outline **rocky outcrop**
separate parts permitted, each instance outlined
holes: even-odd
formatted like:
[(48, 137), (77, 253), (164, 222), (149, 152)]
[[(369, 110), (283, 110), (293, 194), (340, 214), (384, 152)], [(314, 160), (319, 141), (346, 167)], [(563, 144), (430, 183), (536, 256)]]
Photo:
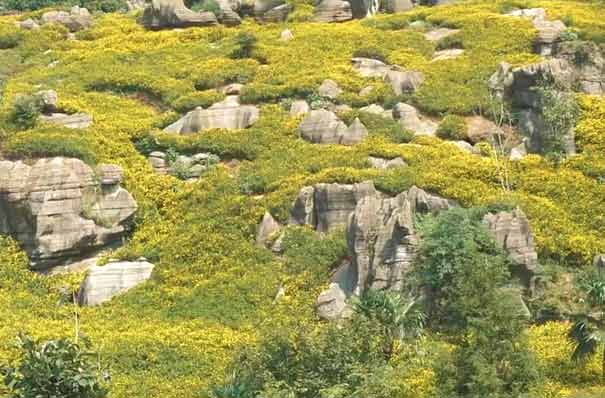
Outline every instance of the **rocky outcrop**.
[(338, 283), (331, 283), (328, 289), (322, 292), (316, 300), (316, 308), (318, 316), (322, 319), (333, 321), (343, 318), (343, 314), (347, 309), (347, 304), (346, 302), (347, 296)]
[(518, 275), (528, 284), (538, 269), (538, 257), (535, 248), (529, 222), (527, 218), (520, 208), (510, 211), (503, 211), (496, 213), (489, 213), (485, 215), (483, 221), (498, 246), (507, 252), (513, 263), (517, 265)]
[(281, 226), (272, 216), (269, 212), (265, 212), (262, 220), (257, 229), (256, 238), (256, 245), (264, 247), (275, 234), (281, 230)]
[(79, 304), (85, 306), (93, 306), (101, 304), (110, 300), (117, 295), (125, 292), (149, 279), (153, 271), (154, 265), (142, 259), (138, 261), (132, 262), (125, 261), (109, 263), (103, 266), (94, 265), (88, 270), (87, 275), (79, 290), (78, 299)]
[(35, 96), (40, 100), (42, 107), (42, 111), (45, 113), (49, 113), (56, 112), (58, 104), (58, 95), (55, 90), (43, 90), (36, 93)]
[(313, 110), (307, 114), (299, 126), (298, 130), (302, 138), (311, 142), (321, 144), (332, 144), (351, 145), (359, 143), (364, 139), (368, 132), (364, 125), (356, 118), (352, 124), (348, 127), (333, 112), (325, 110)]
[(44, 25), (53, 23), (57, 23), (63, 25), (68, 28), (70, 32), (75, 32), (89, 28), (92, 24), (92, 17), (87, 9), (76, 6), (71, 8), (69, 13), (62, 11), (49, 11), (44, 13), (41, 17), (41, 24)]
[(474, 144), (486, 141), (491, 141), (499, 135), (504, 135), (504, 131), (492, 121), (481, 116), (472, 116), (465, 119), (467, 127), (466, 137)]
[(465, 51), (462, 49), (445, 49), (447, 50), (436, 51), (433, 55), (431, 62), (435, 62), (448, 60), (455, 59), (463, 55)]
[(257, 21), (261, 23), (280, 23), (286, 21), (290, 12), (292, 11), (292, 6), (284, 1), (282, 0), (257, 0), (254, 5), (254, 14)]
[(320, 232), (326, 232), (345, 226), (349, 216), (354, 210), (360, 200), (367, 195), (377, 195), (378, 193), (371, 182), (365, 182), (357, 184), (329, 184), (323, 183), (301, 189), (291, 211), (290, 215), (289, 224), (302, 225), (307, 225)]
[(57, 157), (37, 160), (31, 166), (23, 162), (0, 161), (0, 232), (14, 237), (21, 245), (30, 257), (32, 269), (44, 269), (120, 240), (130, 228), (132, 218), (137, 208), (135, 201), (127, 191), (120, 187), (121, 171), (117, 166), (101, 165), (95, 170), (78, 159)]
[(402, 167), (406, 167), (407, 165), (405, 161), (401, 157), (397, 157), (392, 159), (388, 159), (369, 156), (368, 160), (373, 168), (387, 170), (385, 169), (390, 169)]
[(421, 72), (411, 71), (389, 70), (386, 74), (384, 80), (391, 85), (393, 90), (396, 95), (401, 95), (405, 93), (413, 93), (419, 88), (424, 81), (424, 76)]
[(93, 124), (93, 119), (91, 115), (84, 113), (69, 114), (59, 113), (51, 113), (49, 114), (44, 114), (39, 117), (39, 119), (41, 122), (53, 124), (73, 129), (81, 129), (89, 127)]
[(566, 27), (564, 23), (561, 20), (551, 21), (546, 20), (546, 11), (542, 8), (534, 8), (532, 9), (525, 9), (515, 10), (507, 14), (509, 16), (526, 18), (531, 19), (534, 26), (537, 31), (537, 35), (534, 43), (535, 47), (535, 52), (543, 56), (549, 56), (553, 54), (554, 45), (560, 41), (561, 34), (565, 31)]
[(33, 19), (29, 18), (25, 20), (18, 23), (19, 28), (26, 30), (32, 30), (39, 29), (40, 27), (38, 23)]
[(429, 41), (436, 42), (441, 40), (445, 38), (456, 34), (460, 32), (460, 30), (458, 29), (443, 28), (439, 28), (437, 29), (431, 30), (425, 33), (424, 35), (425, 39)]
[(237, 96), (228, 96), (225, 100), (214, 104), (207, 109), (199, 107), (188, 113), (182, 118), (164, 129), (165, 132), (181, 134), (184, 135), (196, 133), (208, 129), (241, 129), (249, 127), (257, 121), (260, 113), (257, 107), (252, 105), (240, 105)]
[(302, 100), (296, 100), (292, 102), (289, 113), (290, 113), (290, 116), (294, 117), (306, 114), (310, 111), (310, 107), (308, 103), (306, 101)]
[(605, 254), (599, 254), (595, 256), (593, 260), (593, 266), (599, 268), (605, 268)]
[(397, 103), (393, 109), (392, 113), (394, 118), (406, 129), (412, 132), (416, 135), (427, 135), (434, 136), (438, 127), (438, 124), (429, 119), (422, 117), (416, 108), (408, 104), (402, 103)]
[(353, 69), (355, 69), (362, 77), (366, 77), (370, 78), (375, 77), (384, 78), (388, 71), (392, 69), (392, 67), (379, 60), (374, 59), (370, 58), (356, 57), (351, 60)]
[(351, 5), (348, 1), (340, 0), (322, 0), (315, 8), (315, 20), (319, 22), (344, 22), (352, 19), (353, 15)]
[(331, 99), (335, 99), (343, 92), (335, 81), (328, 79), (323, 81), (318, 90), (318, 94), (323, 97)]
[(152, 0), (143, 13), (143, 25), (150, 29), (177, 28), (182, 28), (196, 26), (209, 26), (216, 25), (218, 21), (215, 15), (210, 12), (195, 12), (187, 8), (182, 0)]
[(385, 11), (389, 13), (394, 13), (403, 12), (411, 10), (414, 6), (414, 2), (411, 0), (387, 0), (384, 5)]
[(392, 110), (386, 110), (381, 106), (376, 104), (372, 104), (365, 107), (360, 108), (359, 111), (362, 112), (368, 113), (381, 116), (388, 119), (393, 119), (393, 114)]

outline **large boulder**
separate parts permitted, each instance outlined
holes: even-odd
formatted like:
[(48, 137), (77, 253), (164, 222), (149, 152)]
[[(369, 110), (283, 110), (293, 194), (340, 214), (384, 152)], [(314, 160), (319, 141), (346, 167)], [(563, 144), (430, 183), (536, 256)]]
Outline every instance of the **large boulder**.
[(252, 105), (240, 105), (237, 96), (228, 96), (225, 100), (214, 104), (205, 110), (199, 107), (188, 113), (182, 118), (164, 129), (165, 132), (183, 134), (183, 135), (196, 133), (208, 129), (241, 129), (249, 127), (257, 121), (259, 117), (259, 111), (257, 107)]
[(103, 266), (94, 265), (89, 269), (86, 277), (79, 290), (78, 299), (80, 305), (89, 306), (98, 305), (108, 301), (115, 296), (124, 292), (142, 283), (150, 278), (154, 267), (154, 265), (142, 259), (134, 262), (123, 261), (109, 263)]
[(355, 57), (351, 59), (352, 67), (363, 77), (375, 77), (384, 78), (388, 71), (392, 69), (392, 67), (379, 60), (373, 59), (371, 58)]
[(406, 129), (412, 132), (416, 135), (427, 135), (434, 136), (438, 127), (438, 124), (422, 116), (416, 108), (408, 104), (402, 103), (397, 103), (393, 109), (393, 117)]
[(75, 129), (81, 129), (89, 127), (93, 124), (93, 119), (91, 115), (84, 113), (67, 114), (59, 113), (52, 113), (48, 114), (44, 114), (39, 117), (40, 122), (48, 123), (61, 126), (68, 128)]
[(331, 184), (323, 183), (301, 189), (291, 211), (289, 224), (303, 225), (307, 225), (320, 232), (328, 232), (345, 226), (349, 216), (354, 210), (360, 200), (367, 195), (378, 195), (371, 181), (357, 184)]
[(259, 246), (265, 246), (274, 235), (281, 230), (281, 226), (273, 217), (269, 212), (265, 212), (262, 220), (257, 229), (256, 240), (256, 244)]
[(218, 21), (214, 13), (208, 12), (195, 12), (187, 8), (182, 0), (152, 0), (143, 13), (143, 25), (149, 29), (180, 28), (196, 26), (209, 26), (216, 25)]
[(527, 218), (521, 209), (518, 208), (512, 211), (503, 211), (496, 213), (489, 213), (485, 215), (483, 221), (498, 246), (506, 251), (513, 263), (517, 265), (517, 273), (523, 281), (529, 284), (532, 277), (538, 272), (538, 258), (533, 239), (533, 235)]
[(130, 194), (120, 186), (121, 178), (121, 170), (117, 166), (101, 165), (95, 170), (78, 159), (57, 157), (37, 160), (32, 165), (19, 161), (0, 161), (0, 232), (11, 235), (19, 242), (30, 257), (32, 269), (45, 269), (120, 240), (130, 228), (132, 219), (137, 207), (136, 203)]
[(49, 11), (44, 13), (41, 17), (41, 24), (43, 25), (55, 23), (61, 24), (68, 28), (70, 32), (76, 32), (88, 28), (92, 25), (92, 17), (87, 9), (76, 6), (73, 6), (69, 13), (64, 11)]
[(315, 8), (315, 20), (319, 22), (344, 22), (352, 19), (353, 15), (351, 5), (348, 1), (340, 0), (322, 0)]
[(332, 99), (336, 99), (342, 92), (342, 91), (336, 82), (330, 79), (325, 79), (322, 83), (318, 89), (318, 93), (320, 96)]
[(389, 13), (394, 13), (403, 12), (411, 10), (414, 6), (414, 2), (411, 0), (386, 0), (384, 7), (385, 11)]
[(307, 114), (299, 126), (298, 130), (302, 138), (311, 142), (321, 144), (331, 144), (352, 145), (361, 142), (368, 133), (364, 125), (357, 119), (348, 127), (332, 111), (323, 110), (313, 110)]
[(330, 321), (337, 320), (343, 317), (343, 313), (346, 311), (347, 307), (346, 301), (347, 297), (345, 293), (341, 288), (338, 283), (331, 283), (328, 289), (322, 292), (316, 300), (316, 307), (318, 316), (323, 319)]
[(386, 74), (384, 78), (386, 82), (390, 84), (393, 90), (396, 95), (401, 95), (405, 93), (412, 93), (416, 91), (421, 85), (424, 81), (424, 76), (421, 72), (413, 71), (389, 70)]

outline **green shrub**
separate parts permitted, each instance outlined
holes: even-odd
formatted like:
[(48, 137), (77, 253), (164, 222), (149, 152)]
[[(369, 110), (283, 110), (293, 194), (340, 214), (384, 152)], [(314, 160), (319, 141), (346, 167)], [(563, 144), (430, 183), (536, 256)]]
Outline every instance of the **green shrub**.
[(43, 106), (41, 98), (37, 96), (20, 96), (15, 101), (12, 112), (10, 116), (10, 122), (17, 128), (23, 130), (32, 128), (36, 125), (38, 117), (40, 116)]
[(436, 46), (436, 50), (459, 49), (463, 49), (464, 47), (463, 36), (460, 34), (454, 34), (456, 35), (451, 35), (444, 38), (438, 41)]
[(101, 381), (99, 373), (100, 366), (95, 354), (88, 351), (90, 345), (75, 343), (67, 339), (53, 340), (44, 342), (36, 341), (26, 336), (19, 336), (18, 341), (20, 356), (16, 366), (4, 367), (2, 371), (5, 383), (15, 398), (53, 397), (70, 398), (102, 398), (107, 396), (108, 391)]
[(373, 47), (364, 47), (366, 48), (361, 48), (354, 51), (353, 56), (354, 57), (375, 59), (387, 63), (387, 56), (382, 49), (377, 48)]
[[(100, 11), (109, 13), (111, 12), (126, 11), (128, 8), (125, 0), (5, 0), (3, 5), (5, 10), (26, 11), (30, 11), (37, 10), (49, 7), (70, 7), (76, 5), (87, 8), (90, 11)], [(0, 10), (2, 10), (2, 6), (0, 6)]]
[(194, 92), (180, 97), (171, 104), (177, 112), (184, 113), (190, 111), (195, 108), (199, 106), (205, 108), (211, 105), (224, 99), (224, 95), (214, 90), (207, 90)]
[(230, 57), (233, 59), (238, 59), (251, 58), (257, 42), (257, 38), (254, 34), (247, 32), (240, 32), (235, 38), (236, 49), (231, 52)]
[(393, 142), (398, 143), (406, 143), (411, 141), (414, 137), (413, 133), (405, 129), (395, 120), (374, 114), (365, 112), (354, 111), (343, 115), (340, 117), (348, 124), (352, 123), (357, 116), (368, 130), (370, 134), (383, 136)]
[(91, 165), (96, 163), (96, 155), (94, 150), (85, 138), (71, 131), (65, 130), (41, 130), (39, 131), (18, 133), (10, 137), (2, 147), (4, 155), (8, 158), (13, 159), (29, 159), (60, 156), (77, 158)]
[(0, 50), (13, 48), (19, 45), (23, 39), (23, 33), (17, 29), (17, 28), (2, 24), (0, 24)]
[(467, 138), (467, 127), (465, 119), (463, 117), (456, 115), (446, 115), (440, 123), (438, 127), (436, 132), (437, 136), (443, 139), (454, 140), (463, 140)]
[(543, 135), (540, 137), (542, 153), (556, 157), (561, 156), (564, 152), (565, 137), (575, 125), (580, 115), (580, 108), (575, 97), (574, 93), (562, 90), (546, 82), (542, 82), (536, 90), (539, 94), (542, 107), (542, 112), (546, 128)]

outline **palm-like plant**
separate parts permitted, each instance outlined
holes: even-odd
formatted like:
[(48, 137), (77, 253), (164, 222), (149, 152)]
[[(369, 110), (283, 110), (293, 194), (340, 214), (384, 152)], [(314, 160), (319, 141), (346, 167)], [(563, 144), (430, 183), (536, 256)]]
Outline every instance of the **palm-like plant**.
[(601, 354), (602, 360), (602, 377), (605, 382), (605, 325), (602, 318), (603, 311), (605, 308), (605, 280), (599, 272), (598, 276), (590, 280), (583, 286), (587, 296), (587, 301), (589, 308), (586, 314), (580, 315), (580, 319), (574, 323), (569, 332), (569, 338), (574, 342), (575, 346), (572, 355), (572, 359), (576, 361), (582, 361), (595, 355), (599, 351), (599, 347), (602, 346), (602, 350)]
[(420, 334), (424, 326), (426, 318), (423, 312), (418, 308), (416, 299), (412, 298), (407, 298), (398, 293), (379, 290), (367, 290), (363, 296), (354, 302), (353, 307), (355, 313), (364, 317), (375, 324), (379, 327), (384, 339), (384, 345), (383, 350), (386, 360), (390, 359), (394, 352), (396, 342), (416, 337)]

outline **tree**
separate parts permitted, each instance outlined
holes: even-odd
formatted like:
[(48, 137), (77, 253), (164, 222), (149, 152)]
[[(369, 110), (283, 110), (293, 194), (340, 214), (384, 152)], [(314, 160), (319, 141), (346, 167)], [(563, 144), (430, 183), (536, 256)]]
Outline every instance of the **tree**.
[(4, 381), (11, 393), (10, 398), (50, 398), (54, 397), (69, 398), (105, 398), (108, 392), (100, 378), (100, 368), (97, 356), (87, 350), (89, 345), (87, 341), (83, 344), (73, 342), (68, 339), (62, 339), (43, 342), (37, 341), (27, 336), (18, 336), (18, 344), (21, 354), (15, 366), (7, 366), (2, 369)]
[(425, 315), (418, 307), (415, 299), (411, 298), (406, 299), (399, 293), (372, 289), (365, 292), (361, 298), (354, 302), (353, 309), (359, 315), (365, 317), (368, 321), (377, 325), (380, 330), (383, 341), (383, 353), (387, 361), (391, 359), (395, 350), (396, 342), (404, 340), (408, 340), (419, 335), (424, 326), (425, 320)]
[(605, 279), (600, 268), (596, 275), (592, 275), (585, 283), (581, 284), (581, 288), (586, 297), (587, 309), (586, 313), (578, 314), (578, 319), (572, 326), (569, 332), (569, 338), (574, 344), (574, 350), (572, 354), (572, 360), (580, 362), (584, 361), (598, 353), (601, 346), (602, 378), (605, 383), (605, 324), (602, 319), (603, 312), (605, 309)]

